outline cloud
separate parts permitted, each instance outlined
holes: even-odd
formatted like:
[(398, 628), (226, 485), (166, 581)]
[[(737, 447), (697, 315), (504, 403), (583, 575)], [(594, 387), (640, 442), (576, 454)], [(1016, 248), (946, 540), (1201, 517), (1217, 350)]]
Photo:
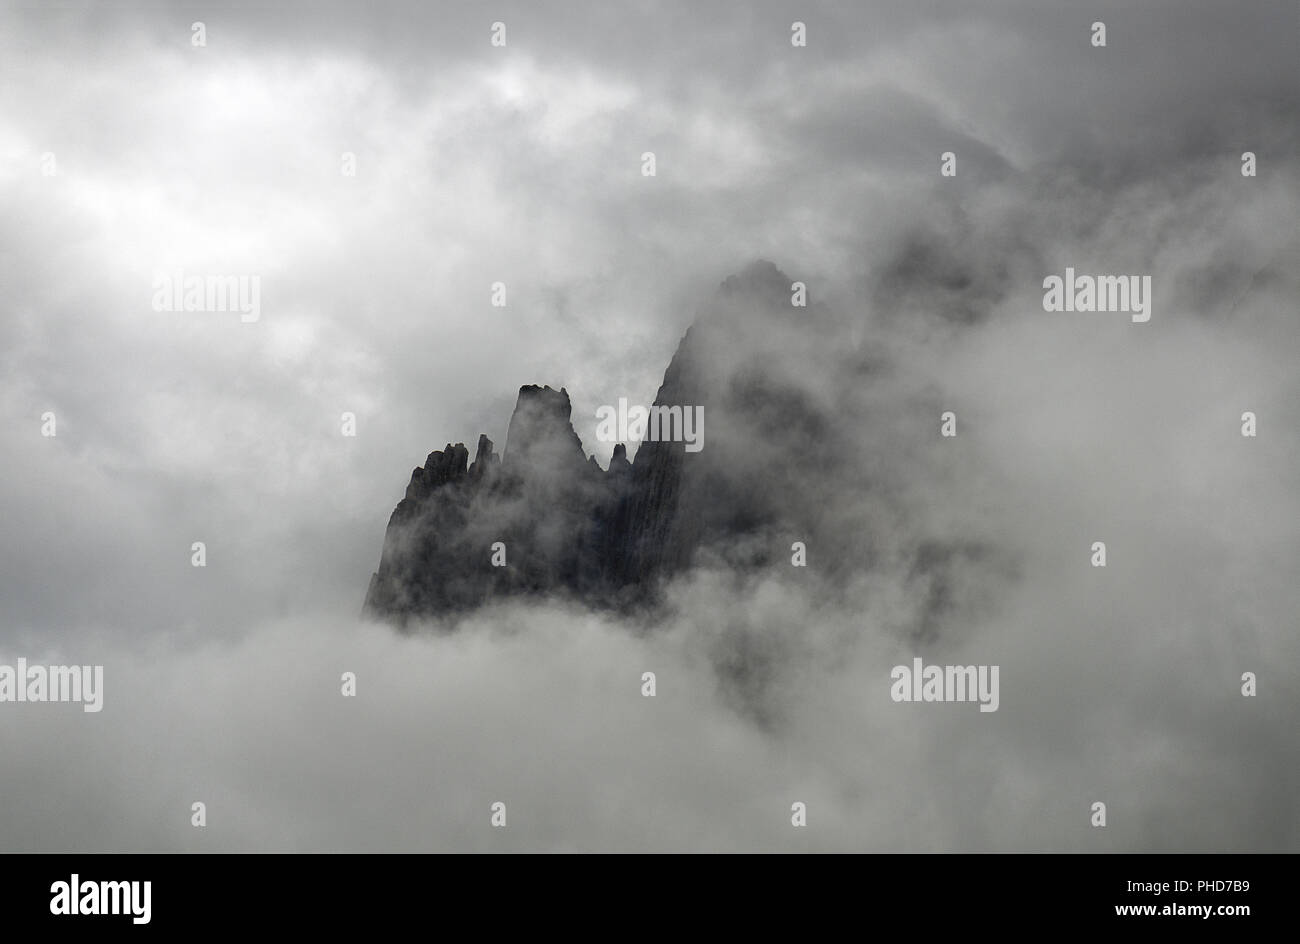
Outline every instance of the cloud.
[[(738, 588), (721, 575), (697, 573), (674, 594), (677, 616), (648, 634), (558, 603), (485, 609), (454, 631), (397, 635), (387, 627), (326, 617), (266, 623), (242, 639), (127, 653), (112, 645), (80, 652), (106, 664), (104, 710), (93, 717), (63, 705), (9, 705), (1, 719), (6, 745), (25, 760), (0, 774), (7, 803), (0, 840), (9, 850), (840, 850), (980, 850), (1191, 851), (1295, 848), (1290, 720), (1295, 713), (1294, 640), (1264, 625), (1235, 635), (1262, 648), (1232, 646), (1226, 630), (1189, 617), (1227, 604), (1231, 589), (1187, 580), (1184, 559), (1096, 573), (1085, 562), (1050, 559), (1029, 569), (995, 614), (929, 651), (929, 661), (1001, 665), (1001, 706), (990, 715), (969, 704), (897, 704), (888, 699), (889, 671), (917, 650), (891, 627), (908, 623), (914, 603), (878, 577), (858, 587), (851, 606), (826, 606), (812, 586), (769, 578)], [(770, 659), (761, 686), (769, 723), (757, 724), (713, 669), (720, 653)], [(1259, 669), (1262, 689), (1257, 702), (1240, 698), (1237, 669)], [(1090, 803), (1106, 801), (1112, 819), (1104, 832), (1088, 826)], [(789, 826), (790, 803), (808, 804), (807, 831)], [(507, 803), (507, 829), (489, 826), (490, 804)], [(207, 804), (208, 827), (188, 825), (193, 801)], [(357, 675), (357, 697), (342, 697), (339, 678), (347, 670)], [(657, 673), (657, 696), (640, 695), (645, 671)], [(1172, 612), (1165, 602), (1178, 592), (1187, 600)]]
[[(958, 15), (903, 4), (807, 6), (810, 47), (791, 49), (786, 6), (594, 8), (578, 20), (557, 5), (326, 7), (210, 6), (208, 48), (189, 46), (190, 15), (130, 5), (107, 17), (26, 6), (0, 39), (0, 284), (0, 449), (7, 458), (0, 498), (0, 654), (106, 664), (106, 710), (93, 716), (55, 706), (1, 706), (4, 743), (4, 849), (873, 849), (1295, 850), (1297, 537), (1296, 220), (1293, 7), (1259, 4), (994, 5)], [(677, 585), (663, 626), (627, 625), (552, 603), (487, 609), (451, 634), (403, 636), (354, 621), (394, 501), (428, 451), (485, 432), (501, 446), (519, 384), (566, 385), (586, 450), (609, 457), (594, 436), (596, 404), (650, 401), (682, 333), (719, 281), (756, 257), (771, 258), (833, 311), (835, 360), (795, 330), (736, 337), (734, 357), (779, 345), (781, 382), (830, 420), (848, 472), (799, 498), (833, 524), (837, 561), (811, 547), (809, 575), (751, 578), (705, 567)], [(1001, 664), (1000, 711), (889, 702), (888, 670), (922, 650), (929, 660)], [(1067, 267), (1153, 275), (1153, 321), (1042, 312), (1040, 280)], [(158, 313), (149, 306), (155, 268), (262, 276), (263, 319)], [(1086, 827), (1092, 800), (1110, 803), (1111, 826)], [(510, 804), (506, 831), (487, 826), (489, 802)], [(957, 440), (935, 436), (943, 409), (958, 413)], [(1087, 45), (1092, 18), (1109, 23), (1107, 49)], [(188, 826), (192, 800), (209, 802), (209, 828)], [(1107, 569), (1087, 565), (1091, 541), (1108, 541)], [(807, 831), (788, 826), (794, 800), (810, 804)], [(938, 178), (941, 151), (958, 153), (958, 178)], [(509, 22), (509, 48), (488, 45), (495, 18)], [(343, 670), (359, 673), (358, 699), (338, 695)], [(1257, 439), (1238, 435), (1243, 410), (1259, 414)], [(209, 567), (190, 568), (190, 543), (207, 542)], [(1258, 152), (1259, 177), (1240, 177), (1242, 151)], [(1246, 670), (1261, 678), (1257, 700), (1238, 693)], [(657, 152), (659, 176), (640, 177), (642, 151)], [(339, 436), (342, 411), (358, 414), (358, 437)], [(44, 410), (57, 412), (58, 438), (39, 435)], [(507, 308), (489, 305), (494, 280), (509, 285)], [(638, 693), (646, 670), (660, 679), (655, 700)], [(358, 157), (357, 177), (339, 174), (343, 151)], [(818, 566), (848, 575), (830, 592)]]

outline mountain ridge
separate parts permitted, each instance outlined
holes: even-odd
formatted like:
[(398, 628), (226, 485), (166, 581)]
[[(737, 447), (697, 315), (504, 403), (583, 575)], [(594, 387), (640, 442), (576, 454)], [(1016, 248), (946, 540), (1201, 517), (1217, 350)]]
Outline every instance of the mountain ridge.
[[(625, 442), (616, 444), (607, 469), (586, 453), (572, 422), (572, 405), (566, 387), (521, 385), (501, 456), (488, 436), (480, 434), (472, 463), (465, 443), (448, 443), (413, 471), (405, 494), (390, 517), (378, 570), (371, 575), (363, 613), (398, 622), (473, 608), (501, 595), (559, 593), (576, 597), (588, 605), (624, 609), (653, 601), (660, 581), (690, 566), (696, 550), (733, 532), (736, 522), (749, 516), (744, 496), (724, 495), (731, 450), (726, 448), (689, 454), (683, 442), (672, 439), (645, 439), (629, 461)], [(710, 356), (759, 307), (788, 317), (790, 281), (772, 262), (759, 261), (721, 283), (714, 306), (688, 327), (666, 369), (652, 407), (700, 407), (705, 414), (719, 393), (719, 377), (709, 375)]]

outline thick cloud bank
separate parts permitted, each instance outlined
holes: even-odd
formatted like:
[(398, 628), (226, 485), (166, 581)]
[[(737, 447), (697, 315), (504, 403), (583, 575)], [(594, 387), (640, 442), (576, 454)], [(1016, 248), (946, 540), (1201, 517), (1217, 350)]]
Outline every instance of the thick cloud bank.
[[(87, 17), (72, 7), (22, 6), (0, 32), (0, 660), (104, 665), (103, 709), (0, 702), (0, 850), (863, 850), (1300, 851), (1300, 633), (1300, 387), (1296, 379), (1300, 263), (1294, 3), (1106, 5), (869, 6), (599, 7), (576, 20), (567, 6), (369, 5), (212, 6), (201, 15), (144, 4)], [(779, 535), (774, 567), (740, 577), (712, 556), (671, 584), (661, 617), (625, 621), (553, 600), (501, 604), (404, 634), (356, 618), (395, 499), (428, 451), (485, 432), (500, 445), (520, 383), (566, 386), (584, 449), (606, 464), (612, 445), (595, 439), (598, 405), (651, 400), (682, 334), (717, 283), (757, 258), (771, 259), (831, 314), (835, 363), (799, 329), (735, 334), (735, 356), (778, 348), (780, 381), (819, 408), (853, 473), (802, 499), (841, 540), (809, 544), (807, 568), (782, 566), (799, 534)], [(889, 671), (913, 661), (1000, 666), (999, 707), (892, 701)], [(1043, 310), (1043, 279), (1066, 271), (1151, 276), (1151, 317)], [(261, 317), (152, 310), (154, 272), (259, 275)], [(818, 464), (817, 437), (778, 427), (752, 437), (752, 463)], [(808, 47), (789, 45), (794, 16), (808, 23)], [(494, 19), (509, 23), (509, 46), (489, 45)], [(1089, 44), (1092, 20), (1108, 22), (1108, 46)], [(190, 22), (203, 17), (209, 45), (192, 46)], [(642, 152), (657, 153), (657, 177), (640, 176)], [(942, 152), (956, 153), (957, 177), (940, 177)], [(807, 828), (791, 827), (792, 803), (807, 804)], [(207, 804), (207, 827), (190, 826), (193, 802)], [(509, 287), (504, 309), (489, 304), (494, 281)], [(489, 825), (496, 801), (507, 804), (507, 828)], [(939, 435), (943, 412), (956, 414), (956, 437)], [(1093, 803), (1107, 804), (1106, 828), (1090, 825)], [(191, 567), (193, 542), (206, 544), (207, 567)], [(357, 436), (339, 435), (343, 412), (356, 415)]]

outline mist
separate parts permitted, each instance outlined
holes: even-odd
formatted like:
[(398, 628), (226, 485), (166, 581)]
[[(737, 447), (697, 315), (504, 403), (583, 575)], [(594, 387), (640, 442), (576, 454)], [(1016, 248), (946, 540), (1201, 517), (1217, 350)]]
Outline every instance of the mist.
[[(0, 33), (0, 448), (0, 660), (104, 665), (102, 712), (67, 704), (0, 704), (0, 849), (7, 851), (1298, 851), (1300, 495), (1298, 155), (1293, 6), (1258, 2), (1223, 13), (1216, 4), (1052, 5), (806, 7), (810, 46), (789, 46), (791, 12), (776, 4), (590, 13), (580, 22), (554, 5), (384, 5), (385, 19), (340, 6), (171, 12), (130, 3), (100, 17), (20, 6)], [(707, 446), (773, 469), (808, 529), (761, 536), (778, 565), (746, 573), (709, 554), (670, 584), (653, 616), (591, 610), (566, 599), (511, 600), (396, 630), (357, 617), (394, 503), (428, 452), (487, 433), (501, 449), (520, 384), (565, 386), (583, 448), (605, 466), (614, 444), (596, 439), (600, 404), (650, 403), (682, 335), (725, 279), (760, 258), (805, 283), (822, 325), (760, 318), (735, 331), (720, 373), (763, 355), (828, 432), (708, 426)], [(151, 309), (155, 271), (260, 275), (260, 318)], [(889, 672), (918, 656), (933, 664), (1000, 666), (1000, 704), (893, 702)], [(1044, 279), (1066, 271), (1151, 276), (1150, 314), (1044, 311)], [(1108, 48), (1089, 47), (1092, 19), (1109, 22)], [(510, 25), (508, 47), (488, 44), (494, 19)], [(807, 568), (786, 566), (795, 541), (807, 542)], [(192, 20), (205, 19), (209, 46), (191, 46)], [(640, 176), (642, 152), (658, 154), (658, 177)], [(491, 828), (492, 803), (507, 804), (508, 827)], [(1258, 176), (1241, 175), (1243, 151), (1258, 154)], [(956, 177), (940, 176), (942, 152), (956, 152)], [(791, 828), (793, 803), (807, 804), (807, 828)], [(498, 279), (510, 290), (504, 309), (488, 301)], [(192, 803), (206, 803), (207, 826), (191, 826)], [(356, 414), (357, 436), (340, 435), (342, 413)]]

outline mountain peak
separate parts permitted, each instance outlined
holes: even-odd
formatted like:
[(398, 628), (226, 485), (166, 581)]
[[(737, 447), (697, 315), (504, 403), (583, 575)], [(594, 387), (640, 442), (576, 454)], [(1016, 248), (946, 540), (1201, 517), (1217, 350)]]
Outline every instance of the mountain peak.
[(644, 442), (631, 462), (625, 444), (616, 445), (607, 471), (587, 457), (571, 422), (572, 404), (566, 388), (532, 384), (520, 386), (498, 471), (490, 440), (481, 435), (474, 463), (466, 470), (468, 451), (461, 443), (433, 453), (392, 515), (378, 572), (372, 577), (366, 612), (398, 621), (473, 607), (501, 594), (538, 593), (572, 595), (589, 605), (623, 607), (654, 598), (660, 581), (690, 566), (699, 551), (726, 558), (732, 544), (753, 545), (737, 538), (774, 525), (787, 501), (760, 486), (761, 468), (753, 462), (751, 441), (738, 433), (752, 426), (755, 402), (770, 411), (782, 403), (777, 386), (755, 401), (755, 369), (730, 331), (731, 317), (783, 317), (789, 313), (789, 278), (772, 263), (761, 259), (721, 283), (718, 301), (688, 330), (665, 372), (655, 406), (709, 411), (708, 428), (721, 431), (700, 451), (687, 453), (683, 442), (671, 438)]

